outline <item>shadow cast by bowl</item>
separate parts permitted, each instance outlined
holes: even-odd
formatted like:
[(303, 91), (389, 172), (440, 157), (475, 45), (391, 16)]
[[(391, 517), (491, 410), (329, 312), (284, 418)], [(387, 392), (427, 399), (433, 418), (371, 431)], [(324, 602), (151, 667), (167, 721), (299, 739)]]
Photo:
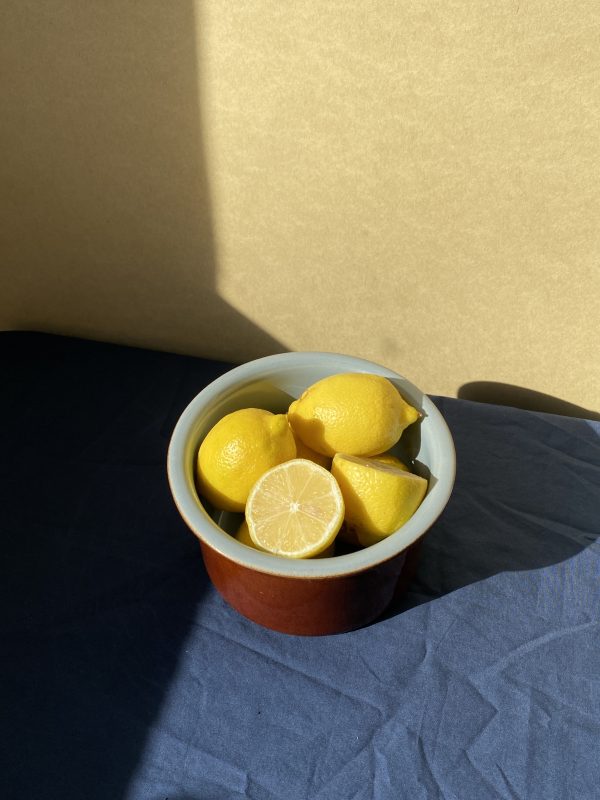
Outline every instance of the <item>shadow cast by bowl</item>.
[(415, 573), (411, 580), (402, 582), (387, 616), (401, 612), (502, 572), (510, 571), (525, 572), (561, 563), (594, 544), (600, 535), (598, 508), (598, 472), (600, 468), (600, 451), (598, 440), (587, 421), (476, 403), (464, 403), (445, 398), (434, 398), (452, 431), (457, 453), (457, 475), (453, 494), (443, 514), (422, 540), (418, 561), (413, 564)]

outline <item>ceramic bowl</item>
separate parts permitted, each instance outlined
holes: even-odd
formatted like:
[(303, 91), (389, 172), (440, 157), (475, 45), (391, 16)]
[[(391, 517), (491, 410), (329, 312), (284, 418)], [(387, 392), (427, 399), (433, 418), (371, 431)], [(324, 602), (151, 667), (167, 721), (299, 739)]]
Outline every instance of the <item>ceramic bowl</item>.
[[(304, 635), (340, 633), (366, 625), (380, 616), (391, 603), (398, 586), (409, 580), (419, 542), (443, 510), (451, 494), (455, 473), (455, 453), (452, 438), (444, 419), (432, 401), (406, 378), (373, 362), (341, 354), (296, 351), (257, 359), (232, 369), (202, 390), (183, 412), (174, 429), (168, 451), (168, 476), (172, 494), (181, 516), (199, 540), (205, 565), (213, 584), (227, 602), (241, 614), (262, 625), (281, 632)], [(310, 385), (330, 374), (361, 371), (388, 377), (407, 401), (422, 413), (422, 419), (405, 430), (394, 450), (401, 459), (411, 461), (415, 471), (428, 479), (428, 493), (411, 519), (386, 539), (367, 548), (326, 558), (308, 559), (288, 559), (261, 552), (239, 542), (232, 536), (243, 516), (215, 510), (197, 494), (194, 468), (200, 443), (213, 425), (224, 415), (242, 407), (259, 407), (281, 414)]]

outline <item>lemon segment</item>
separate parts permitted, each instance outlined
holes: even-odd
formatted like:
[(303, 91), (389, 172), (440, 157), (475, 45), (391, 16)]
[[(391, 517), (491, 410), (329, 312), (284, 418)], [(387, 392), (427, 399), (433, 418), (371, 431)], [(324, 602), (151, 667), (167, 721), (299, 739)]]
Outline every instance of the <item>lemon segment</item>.
[(424, 478), (389, 464), (379, 463), (373, 459), (360, 458), (339, 453), (333, 457), (332, 473), (339, 485), (344, 499), (345, 509), (345, 520), (350, 542), (355, 537), (362, 546), (369, 546), (392, 534), (410, 519), (421, 503), (427, 490), (428, 483)]
[(307, 459), (293, 459), (272, 468), (260, 477), (249, 494), (245, 514), (250, 536), (255, 545), (273, 554), (291, 558), (310, 558), (326, 550), (333, 542), (344, 518), (344, 502), (340, 488), (329, 471)]
[(419, 412), (404, 400), (393, 384), (385, 377), (368, 373), (342, 373), (329, 376), (308, 387), (299, 398), (289, 406), (288, 419), (295, 436), (314, 451), (332, 457), (337, 451), (353, 455), (368, 456), (388, 451), (400, 438), (404, 429), (419, 418)]
[(235, 411), (221, 418), (211, 429), (200, 446), (197, 461), (197, 476), (200, 493), (219, 509), (242, 512), (251, 488), (261, 475), (272, 467), (296, 456), (295, 440), (285, 414), (274, 414), (263, 409), (247, 408)]
[[(264, 552), (264, 548), (260, 547), (254, 543), (250, 535), (248, 525), (245, 519), (244, 519), (237, 531), (234, 538), (241, 543), (245, 545)], [(333, 543), (323, 551), (312, 557), (319, 558), (332, 557), (335, 552), (335, 543)]]

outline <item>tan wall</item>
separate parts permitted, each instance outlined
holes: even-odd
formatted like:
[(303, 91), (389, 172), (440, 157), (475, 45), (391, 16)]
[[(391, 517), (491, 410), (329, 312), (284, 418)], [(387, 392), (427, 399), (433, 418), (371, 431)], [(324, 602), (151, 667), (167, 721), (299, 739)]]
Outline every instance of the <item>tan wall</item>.
[(1, 173), (4, 197), (0, 325), (10, 328), (35, 328), (237, 360), (285, 349), (325, 349), (370, 357), (397, 369), (428, 391), (453, 395), (475, 380), (519, 384), (599, 411), (600, 227), (600, 5), (596, 2), (410, 2), (335, 0), (207, 0), (203, 2), (104, 2), (8, 0), (4, 5), (0, 44), (10, 66), (4, 71)]

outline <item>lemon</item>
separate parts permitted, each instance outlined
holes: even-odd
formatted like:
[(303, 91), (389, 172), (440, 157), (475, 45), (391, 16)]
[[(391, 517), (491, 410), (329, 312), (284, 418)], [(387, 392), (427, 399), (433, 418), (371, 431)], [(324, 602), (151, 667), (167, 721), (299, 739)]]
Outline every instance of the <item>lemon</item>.
[(295, 439), (284, 414), (275, 414), (263, 409), (248, 408), (235, 411), (223, 417), (211, 429), (200, 446), (197, 462), (199, 490), (217, 508), (232, 511), (243, 511), (251, 488), (261, 475), (274, 466), (295, 457), (296, 453)]
[(252, 548), (264, 551), (264, 548), (257, 546), (253, 541), (250, 536), (248, 525), (245, 519), (244, 519), (235, 534), (235, 539), (241, 543)]
[[(360, 546), (360, 542), (358, 538), (357, 529), (355, 525), (350, 525), (346, 520), (338, 533), (339, 538), (354, 546)], [(372, 456), (368, 459), (393, 466), (405, 471), (410, 472), (410, 468), (403, 462), (391, 453), (384, 453)]]
[[(254, 543), (250, 536), (248, 525), (245, 518), (236, 532), (235, 537), (239, 542), (255, 549), (262, 550), (264, 551), (264, 548), (260, 547)], [(333, 542), (326, 550), (314, 556), (316, 558), (330, 557), (334, 555), (335, 545)]]
[(299, 437), (294, 434), (296, 446), (296, 457), (310, 460), (326, 469), (330, 470), (332, 458), (317, 452), (306, 445)]
[(329, 471), (307, 459), (293, 459), (274, 467), (263, 474), (252, 488), (247, 501), (245, 514), (251, 538), (255, 545), (274, 554), (291, 558), (309, 558), (325, 551), (333, 542), (344, 518), (344, 503), (340, 488)]
[(381, 463), (390, 465), (395, 466), (402, 470), (410, 472), (410, 468), (403, 462), (391, 453), (383, 453), (381, 454), (372, 456), (371, 459)]
[(368, 456), (384, 452), (392, 447), (399, 439), (404, 429), (419, 418), (419, 412), (405, 401), (391, 382), (384, 377), (367, 373), (342, 373), (329, 376), (317, 382), (304, 391), (300, 398), (291, 404), (288, 411), (288, 419), (296, 437), (313, 450), (328, 456), (341, 452), (353, 455)]
[(427, 488), (427, 481), (423, 478), (392, 465), (380, 463), (372, 459), (361, 458), (340, 453), (333, 457), (332, 473), (339, 485), (344, 499), (345, 509), (345, 519), (349, 534), (356, 537), (361, 545), (368, 546), (390, 535), (403, 525), (415, 512), (424, 498)]

